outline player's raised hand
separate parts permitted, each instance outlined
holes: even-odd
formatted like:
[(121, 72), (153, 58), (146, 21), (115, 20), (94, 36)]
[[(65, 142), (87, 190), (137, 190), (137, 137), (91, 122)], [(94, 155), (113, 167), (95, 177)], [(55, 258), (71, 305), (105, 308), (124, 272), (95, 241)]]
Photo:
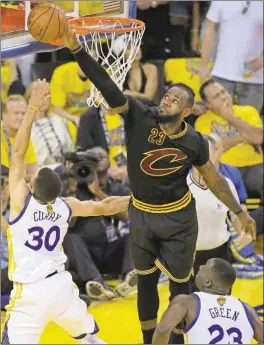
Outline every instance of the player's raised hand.
[(241, 231), (251, 235), (254, 241), (255, 239), (256, 241), (256, 225), (254, 219), (251, 218), (247, 212), (243, 210), (239, 215), (238, 213), (238, 217), (241, 224)]
[(74, 50), (78, 48), (79, 44), (73, 29), (70, 26), (68, 22), (67, 21), (64, 31), (60, 37), (61, 41), (62, 41), (63, 45), (71, 50)]
[(40, 110), (46, 105), (49, 100), (51, 96), (50, 93), (49, 84), (45, 79), (41, 80), (39, 78), (35, 84), (33, 85), (29, 100), (29, 105), (30, 105), (39, 109)]

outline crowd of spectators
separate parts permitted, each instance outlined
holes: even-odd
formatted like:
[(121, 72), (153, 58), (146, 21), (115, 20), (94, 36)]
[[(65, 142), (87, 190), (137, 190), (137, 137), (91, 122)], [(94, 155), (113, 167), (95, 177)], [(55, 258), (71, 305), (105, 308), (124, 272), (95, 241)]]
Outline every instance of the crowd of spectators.
[[(123, 92), (151, 105), (157, 105), (172, 78), (166, 76), (167, 84), (164, 79), (164, 65), (168, 59), (185, 60), (184, 70), (178, 72), (188, 74), (186, 66), (194, 59), (199, 58), (196, 73), (199, 83), (199, 89), (195, 91), (200, 101), (195, 104), (193, 113), (187, 121), (193, 125), (197, 131), (213, 137), (215, 149), (221, 147), (215, 166), (234, 183), (241, 204), (246, 208), (248, 199), (258, 199), (254, 216), (258, 221), (258, 234), (262, 237), (263, 227), (259, 220), (263, 209), (263, 5), (261, 1), (159, 1), (137, 1), (137, 17), (146, 23), (146, 29), (139, 52), (127, 76)], [(53, 53), (42, 53), (1, 61), (1, 90), (2, 110), (1, 133), (1, 235), (3, 239), (1, 245), (2, 294), (8, 294), (12, 288), (7, 277), (7, 252), (6, 231), (8, 215), (8, 174), (9, 160), (14, 140), (26, 110), (28, 96), (33, 83), (39, 77), (46, 77), (50, 83), (51, 99), (42, 112), (37, 115), (32, 129), (31, 140), (26, 156), (28, 177), (39, 166), (52, 166), (60, 173), (64, 183), (64, 195), (71, 195), (83, 200), (101, 200), (110, 195), (130, 195), (127, 173), (124, 125), (121, 117), (103, 106), (89, 108), (86, 101), (91, 85), (67, 49)], [(68, 259), (68, 268), (82, 293), (96, 299), (107, 299), (126, 295), (122, 285), (128, 278), (136, 283), (128, 242), (129, 236), (127, 211), (113, 217), (98, 217), (73, 219), (64, 244), (64, 249)], [(92, 179), (88, 180), (81, 179), (76, 168), (80, 161), (73, 155), (77, 151), (85, 152), (94, 159)], [(122, 281), (115, 291), (105, 282), (105, 274), (112, 276), (120, 276)], [(184, 82), (188, 85), (188, 77)], [(93, 166), (89, 163), (87, 169)]]

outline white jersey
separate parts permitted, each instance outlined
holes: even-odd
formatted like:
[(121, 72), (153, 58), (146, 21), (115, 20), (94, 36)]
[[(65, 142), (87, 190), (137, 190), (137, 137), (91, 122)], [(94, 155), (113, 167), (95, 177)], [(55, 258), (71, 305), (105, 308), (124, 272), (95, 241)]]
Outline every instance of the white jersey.
[(24, 208), (18, 217), (9, 223), (8, 237), (9, 245), (9, 279), (14, 282), (21, 283), (31, 283), (36, 282), (45, 278), (52, 273), (64, 271), (67, 258), (63, 251), (62, 244), (67, 231), (71, 214), (71, 209), (62, 198), (58, 198), (51, 204), (52, 208), (48, 211), (48, 206), (37, 201), (30, 193), (26, 200)]
[[(230, 236), (227, 223), (228, 208), (211, 192), (209, 188), (204, 188), (194, 180), (191, 172), (187, 177), (187, 183), (191, 192), (195, 198), (199, 231), (196, 246), (196, 250), (210, 250), (218, 247), (222, 245), (227, 242)], [(238, 196), (234, 185), (230, 179), (226, 178), (230, 188), (234, 196), (237, 200), (239, 202)]]
[(253, 326), (248, 310), (240, 300), (232, 296), (221, 296), (202, 292), (194, 293), (194, 295), (197, 299), (198, 306), (195, 318), (188, 328), (184, 329), (185, 339), (185, 343), (194, 344), (251, 344), (254, 335)]

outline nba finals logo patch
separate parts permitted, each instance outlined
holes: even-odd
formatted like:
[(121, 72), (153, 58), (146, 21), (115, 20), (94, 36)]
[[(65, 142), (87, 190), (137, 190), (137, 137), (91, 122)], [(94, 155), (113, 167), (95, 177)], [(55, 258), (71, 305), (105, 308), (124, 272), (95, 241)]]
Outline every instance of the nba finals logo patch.
[(223, 297), (219, 297), (217, 300), (218, 304), (222, 307), (226, 302), (226, 299)]
[(49, 214), (53, 212), (53, 208), (51, 204), (48, 204), (47, 207), (47, 211)]

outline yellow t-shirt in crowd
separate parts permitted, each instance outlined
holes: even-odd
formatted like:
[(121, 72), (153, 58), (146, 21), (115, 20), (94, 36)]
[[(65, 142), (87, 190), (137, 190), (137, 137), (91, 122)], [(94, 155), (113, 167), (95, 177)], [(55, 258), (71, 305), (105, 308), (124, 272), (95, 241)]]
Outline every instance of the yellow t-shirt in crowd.
[(199, 72), (200, 58), (172, 58), (166, 60), (164, 64), (164, 73), (166, 82), (179, 83), (183, 83), (187, 85), (193, 89), (195, 94), (195, 102), (202, 102), (199, 93), (199, 89), (201, 85), (199, 77)]
[(109, 152), (110, 164), (112, 164), (116, 166), (116, 163), (114, 159), (118, 154), (123, 153), (126, 158), (127, 156), (126, 149), (125, 145), (122, 145), (122, 135), (124, 135), (124, 132), (122, 132), (122, 120), (121, 116), (117, 114), (109, 115), (110, 114), (105, 114), (105, 119), (109, 137), (110, 142), (108, 146), (109, 148)]
[(7, 63), (1, 65), (1, 100), (3, 104), (5, 104), (7, 97), (8, 90), (10, 85), (11, 77), (11, 68), (9, 64)]
[(91, 86), (90, 80), (82, 81), (78, 75), (78, 62), (70, 62), (57, 67), (54, 71), (50, 82), (51, 100), (51, 104), (62, 108), (69, 113), (73, 115), (80, 116), (89, 108), (87, 104), (87, 100)]
[[(103, 2), (102, 0), (100, 1), (96, 0), (98, 1), (80, 1), (79, 6), (79, 15), (82, 16), (100, 13), (102, 12), (104, 7)], [(62, 8), (66, 13), (73, 12), (74, 8), (74, 2), (73, 0), (71, 1), (67, 0), (69, 1), (54, 1), (54, 3)]]
[[(1, 164), (7, 167), (9, 167), (9, 158), (10, 160), (9, 153), (9, 147), (8, 142), (5, 136), (2, 123), (1, 124)], [(25, 156), (25, 163), (28, 164), (36, 164), (37, 162), (35, 151), (32, 141), (30, 140), (28, 149), (27, 150)], [(10, 141), (11, 147), (13, 146), (15, 139), (15, 137), (9, 137)]]
[[(242, 167), (254, 165), (263, 163), (263, 154), (262, 149), (260, 145), (254, 145), (241, 143), (226, 151), (221, 157), (221, 161), (226, 164), (237, 167)], [(218, 135), (223, 138), (234, 136), (239, 132), (233, 127), (224, 119), (220, 116), (215, 114), (211, 111), (208, 111), (207, 113), (200, 116), (195, 123), (195, 129), (201, 133), (204, 134), (214, 133)], [(259, 114), (256, 109), (250, 106), (246, 106), (234, 105), (233, 108), (234, 113), (238, 118), (251, 125), (260, 128), (264, 128)]]

